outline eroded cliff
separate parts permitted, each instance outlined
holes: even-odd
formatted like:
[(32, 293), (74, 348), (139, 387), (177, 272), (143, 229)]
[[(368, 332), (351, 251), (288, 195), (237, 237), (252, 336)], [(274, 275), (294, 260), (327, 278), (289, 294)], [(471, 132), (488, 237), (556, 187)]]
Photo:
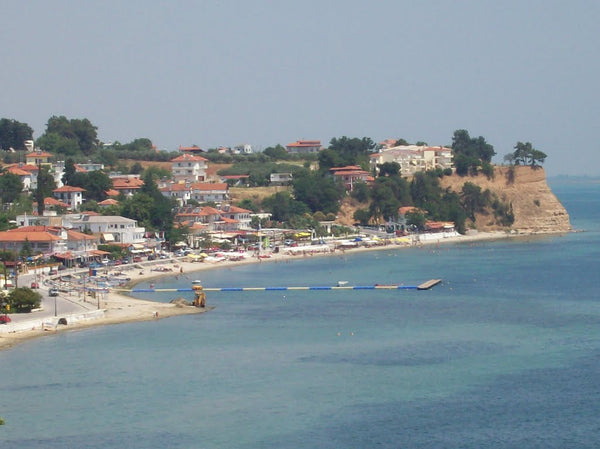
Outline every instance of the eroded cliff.
[[(520, 233), (533, 233), (566, 232), (572, 230), (568, 213), (549, 187), (547, 183), (545, 172), (542, 168), (533, 169), (525, 166), (516, 166), (511, 177), (509, 167), (495, 167), (495, 174), (493, 180), (481, 175), (474, 177), (460, 177), (455, 175), (441, 178), (441, 184), (444, 188), (448, 187), (454, 191), (460, 192), (465, 182), (471, 182), (481, 187), (482, 191), (487, 189), (496, 194), (501, 201), (511, 205), (515, 220), (510, 229)], [(477, 214), (476, 224), (477, 230), (484, 231), (503, 229), (494, 223), (493, 215), (487, 214)]]

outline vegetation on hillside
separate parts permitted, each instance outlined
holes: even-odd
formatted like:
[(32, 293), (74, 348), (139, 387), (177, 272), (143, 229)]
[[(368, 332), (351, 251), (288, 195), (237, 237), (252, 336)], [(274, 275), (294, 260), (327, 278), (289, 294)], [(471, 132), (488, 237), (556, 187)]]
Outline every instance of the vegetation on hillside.
[[(349, 195), (361, 205), (354, 215), (358, 222), (372, 224), (392, 222), (398, 219), (398, 209), (402, 206), (416, 206), (421, 212), (412, 213), (408, 220), (416, 227), (422, 227), (425, 219), (455, 222), (461, 232), (471, 225), (477, 214), (490, 214), (498, 224), (510, 225), (514, 218), (509, 204), (504, 204), (492, 193), (466, 180), (460, 193), (440, 188), (439, 178), (450, 174), (450, 170), (417, 173), (410, 179), (401, 177), (399, 164), (389, 162), (381, 165), (372, 184), (357, 184), (350, 194), (328, 174), (331, 167), (355, 165), (369, 171), (369, 155), (378, 149), (372, 138), (343, 136), (331, 139), (327, 147), (315, 155), (290, 154), (279, 144), (266, 148), (262, 153), (242, 154), (223, 154), (217, 149), (211, 149), (202, 155), (211, 162), (233, 164), (229, 168), (219, 171), (221, 175), (249, 175), (250, 186), (267, 186), (272, 173), (289, 172), (293, 174), (291, 190), (278, 192), (261, 200), (245, 199), (240, 205), (254, 211), (271, 212), (274, 221), (289, 226), (313, 225), (316, 218), (332, 218), (338, 211), (343, 200)], [(102, 144), (97, 138), (97, 127), (87, 119), (70, 119), (63, 116), (53, 116), (48, 120), (45, 131), (36, 142), (36, 146), (56, 155), (56, 160), (66, 160), (64, 181), (67, 185), (83, 187), (86, 191), (86, 202), (82, 208), (108, 214), (117, 214), (134, 219), (149, 230), (165, 231), (170, 239), (180, 238), (181, 230), (173, 227), (173, 201), (163, 196), (156, 187), (156, 179), (171, 176), (167, 169), (143, 168), (141, 161), (170, 161), (174, 156), (173, 152), (157, 151), (149, 138), (138, 138), (129, 143)], [(467, 177), (482, 173), (489, 178), (495, 176), (491, 161), (496, 152), (483, 136), (471, 137), (466, 129), (455, 130), (452, 139), (455, 169), (458, 175)], [(10, 220), (33, 200), (38, 201), (38, 213), (43, 213), (43, 198), (51, 195), (53, 180), (43, 168), (38, 177), (38, 187), (30, 199), (22, 194), (17, 177), (4, 172), (0, 178), (0, 198), (5, 206), (0, 215), (0, 229), (5, 228)], [(120, 198), (120, 205), (99, 210), (98, 205), (112, 183), (105, 172), (116, 169), (123, 172), (141, 174), (145, 182), (143, 190), (130, 198)], [(0, 147), (6, 150), (3, 155), (4, 163), (23, 161), (24, 141), (32, 139), (33, 131), (27, 124), (8, 119), (0, 119)], [(517, 142), (514, 152), (504, 158), (509, 163), (539, 167), (545, 160), (546, 154), (534, 148), (531, 143)], [(75, 171), (74, 163), (88, 161), (105, 164), (106, 170), (84, 174)], [(125, 159), (139, 161), (130, 166), (123, 164)], [(318, 162), (318, 171), (309, 170), (313, 162)], [(408, 144), (404, 139), (399, 139), (396, 144)]]

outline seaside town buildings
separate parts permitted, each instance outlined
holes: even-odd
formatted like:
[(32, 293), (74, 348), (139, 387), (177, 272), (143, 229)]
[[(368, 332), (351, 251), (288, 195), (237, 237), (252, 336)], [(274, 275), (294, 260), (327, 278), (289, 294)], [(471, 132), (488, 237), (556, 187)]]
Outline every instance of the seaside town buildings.
[(431, 170), (439, 168), (444, 169), (453, 168), (453, 157), (451, 149), (443, 146), (438, 147), (410, 145), (398, 145), (400, 146), (383, 147), (376, 153), (370, 154), (370, 167), (372, 171), (378, 171), (378, 165), (388, 162), (397, 162), (400, 166), (400, 175), (407, 176), (413, 175), (417, 172)]
[[(48, 167), (58, 187), (52, 191), (52, 197), (44, 198), (44, 214), (38, 217), (36, 205), (30, 214), (22, 214), (16, 217), (17, 229), (0, 232), (0, 248), (19, 252), (27, 243), (39, 255), (66, 260), (87, 260), (99, 255), (97, 245), (102, 244), (126, 245), (139, 250), (157, 247), (163, 239), (163, 235), (150, 234), (134, 220), (118, 216), (106, 216), (90, 212), (78, 212), (85, 201), (86, 189), (62, 184), (65, 168), (65, 161), (54, 161), (54, 154), (34, 149), (33, 142), (29, 142), (24, 162), (5, 165), (4, 170), (19, 177), (25, 192), (33, 192), (37, 187), (39, 166)], [(175, 199), (178, 205), (174, 212), (176, 225), (188, 229), (190, 246), (198, 246), (207, 234), (224, 236), (239, 235), (252, 231), (251, 222), (253, 215), (250, 211), (230, 204), (229, 186), (248, 184), (249, 175), (209, 176), (209, 164), (200, 146), (179, 146), (179, 153), (171, 159), (171, 178), (158, 181), (159, 191), (166, 197)], [(371, 183), (379, 165), (388, 162), (398, 162), (402, 175), (411, 175), (421, 170), (453, 168), (451, 148), (413, 145), (396, 145), (393, 138), (380, 143), (379, 151), (370, 155), (370, 171), (354, 165), (330, 168), (329, 175), (343, 184), (348, 191), (352, 191), (357, 183)], [(105, 209), (118, 206), (118, 196), (131, 197), (141, 190), (144, 184), (139, 175), (111, 173), (112, 188), (107, 191), (108, 199), (98, 202), (98, 208)], [(298, 140), (285, 146), (291, 154), (315, 154), (324, 149), (319, 140)], [(292, 172), (270, 173), (270, 185), (289, 185), (293, 180)], [(90, 162), (74, 164), (77, 173), (87, 173), (105, 168), (103, 164)], [(253, 151), (251, 145), (243, 144), (229, 148), (223, 147), (218, 151), (233, 154), (248, 154)], [(427, 228), (432, 232), (439, 230), (447, 232), (452, 224), (427, 222)]]

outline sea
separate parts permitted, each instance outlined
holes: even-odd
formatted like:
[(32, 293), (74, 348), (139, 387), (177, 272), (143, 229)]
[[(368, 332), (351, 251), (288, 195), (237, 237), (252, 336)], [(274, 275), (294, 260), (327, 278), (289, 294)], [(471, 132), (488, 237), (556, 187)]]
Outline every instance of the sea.
[[(431, 290), (273, 291), (209, 292), (210, 312), (147, 322), (113, 325), (63, 333), (29, 341), (0, 353), (0, 433), (0, 448), (295, 448), (600, 448), (600, 182), (583, 178), (549, 178), (549, 185), (568, 211), (575, 233), (378, 251), (247, 265), (155, 280), (156, 288), (187, 287), (197, 277), (208, 287), (325, 286), (348, 280), (348, 285), (400, 284), (414, 285), (437, 277), (444, 281)], [(165, 302), (188, 293), (143, 293), (142, 297)]]

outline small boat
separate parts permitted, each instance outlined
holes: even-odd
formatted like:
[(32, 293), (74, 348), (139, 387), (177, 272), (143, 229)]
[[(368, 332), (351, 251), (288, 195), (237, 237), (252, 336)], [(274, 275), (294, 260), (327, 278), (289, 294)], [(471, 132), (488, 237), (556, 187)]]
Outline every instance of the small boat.
[(348, 281), (338, 281), (337, 284), (338, 287), (342, 287), (347, 285), (348, 283)]

